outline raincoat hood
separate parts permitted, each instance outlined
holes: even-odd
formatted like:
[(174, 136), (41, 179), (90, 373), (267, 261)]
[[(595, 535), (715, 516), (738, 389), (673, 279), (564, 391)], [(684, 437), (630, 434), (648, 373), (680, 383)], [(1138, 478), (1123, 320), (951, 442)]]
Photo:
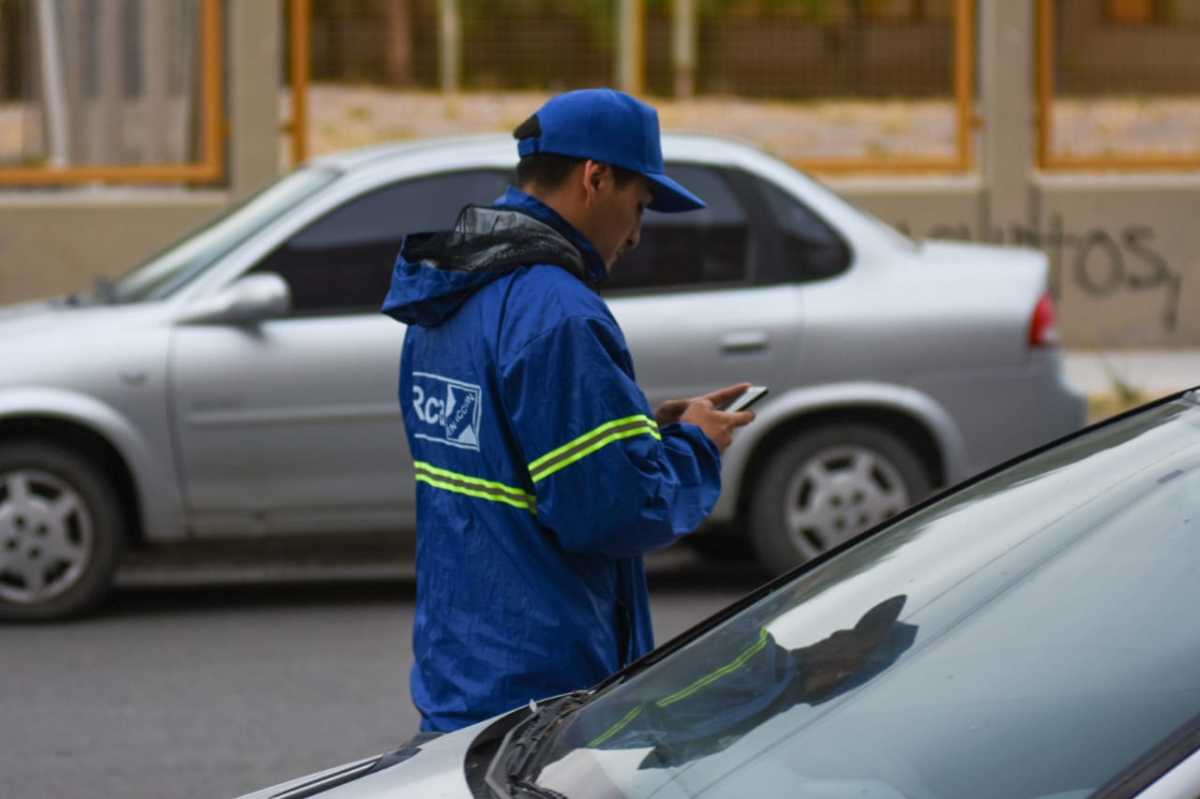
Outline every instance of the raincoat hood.
[(605, 266), (592, 245), (555, 211), (526, 193), (511, 188), (492, 207), (466, 206), (451, 231), (406, 236), (394, 269), (390, 289), (383, 306), (383, 312), (405, 324), (433, 327), (447, 321), (472, 294), (497, 278), (523, 266), (544, 265), (559, 266), (593, 287), (606, 277)]

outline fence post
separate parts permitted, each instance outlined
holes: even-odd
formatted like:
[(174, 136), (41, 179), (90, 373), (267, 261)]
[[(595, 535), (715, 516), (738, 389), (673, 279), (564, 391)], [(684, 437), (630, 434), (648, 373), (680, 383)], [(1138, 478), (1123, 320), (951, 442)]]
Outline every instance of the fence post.
[(632, 94), (639, 94), (643, 91), (644, 65), (644, 6), (642, 0), (618, 0), (618, 10), (616, 30), (617, 42), (617, 83), (620, 89)]
[(458, 0), (439, 0), (439, 67), (441, 91), (445, 93), (455, 93), (461, 89), (461, 22)]
[(674, 85), (674, 94), (676, 98), (691, 98), (695, 93), (696, 47), (697, 32), (695, 0), (674, 0), (673, 9), (673, 29), (672, 42)]
[(1033, 90), (1034, 30), (1034, 0), (1012, 0), (1008, 2), (984, 2), (980, 4), (980, 99), (984, 123), (981, 148), (984, 195), (982, 230), (990, 231), (1004, 228), (1013, 224), (1032, 224), (1034, 215), (1033, 188), (1030, 178), (1034, 162), (1035, 120), (1036, 103)]
[(98, 88), (95, 114), (90, 121), (89, 129), (95, 132), (91, 160), (101, 164), (119, 163), (121, 159), (121, 142), (124, 130), (122, 122), (123, 102), (123, 84), (122, 61), (124, 43), (121, 28), (121, 7), (115, 3), (104, 3), (97, 6), (98, 24), (92, 34), (98, 56)]
[(40, 57), (42, 69), (41, 82), (43, 92), (48, 144), (48, 162), (54, 167), (65, 167), (70, 161), (68, 136), (69, 122), (67, 118), (68, 110), (63, 69), (63, 55), (65, 51), (59, 31), (55, 7), (51, 0), (40, 0), (36, 8)]

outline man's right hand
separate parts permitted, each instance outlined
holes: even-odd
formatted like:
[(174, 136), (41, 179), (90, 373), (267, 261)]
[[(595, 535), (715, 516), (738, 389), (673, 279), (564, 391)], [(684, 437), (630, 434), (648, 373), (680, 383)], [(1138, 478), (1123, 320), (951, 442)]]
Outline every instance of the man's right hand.
[(726, 405), (734, 400), (750, 387), (750, 383), (741, 383), (718, 390), (705, 395), (687, 400), (678, 400), (665, 403), (659, 414), (670, 405), (673, 412), (680, 407), (679, 403), (687, 403), (676, 420), (698, 425), (716, 445), (722, 454), (732, 441), (733, 431), (755, 420), (755, 413), (749, 410), (731, 413), (719, 410), (721, 406)]

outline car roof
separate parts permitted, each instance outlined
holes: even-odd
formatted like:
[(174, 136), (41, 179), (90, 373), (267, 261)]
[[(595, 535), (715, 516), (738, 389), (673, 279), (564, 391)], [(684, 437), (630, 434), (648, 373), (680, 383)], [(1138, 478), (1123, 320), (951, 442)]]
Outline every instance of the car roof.
[[(499, 165), (515, 164), (517, 157), (515, 142), (510, 135), (496, 133), (457, 137), (434, 138), (375, 145), (317, 157), (310, 162), (314, 166), (330, 168), (343, 172), (351, 172), (378, 167), (398, 159), (413, 159), (426, 160), (432, 165), (447, 161), (476, 163), (493, 162)], [(751, 143), (699, 133), (665, 133), (662, 138), (666, 158), (676, 160), (720, 161), (766, 155)]]

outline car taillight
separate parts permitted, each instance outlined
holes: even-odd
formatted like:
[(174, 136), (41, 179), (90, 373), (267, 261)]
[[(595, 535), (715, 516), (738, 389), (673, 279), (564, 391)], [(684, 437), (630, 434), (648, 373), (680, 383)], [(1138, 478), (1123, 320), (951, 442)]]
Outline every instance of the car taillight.
[(1035, 307), (1030, 324), (1029, 343), (1030, 348), (1051, 347), (1056, 346), (1060, 343), (1060, 339), (1052, 297), (1047, 293), (1042, 296)]

